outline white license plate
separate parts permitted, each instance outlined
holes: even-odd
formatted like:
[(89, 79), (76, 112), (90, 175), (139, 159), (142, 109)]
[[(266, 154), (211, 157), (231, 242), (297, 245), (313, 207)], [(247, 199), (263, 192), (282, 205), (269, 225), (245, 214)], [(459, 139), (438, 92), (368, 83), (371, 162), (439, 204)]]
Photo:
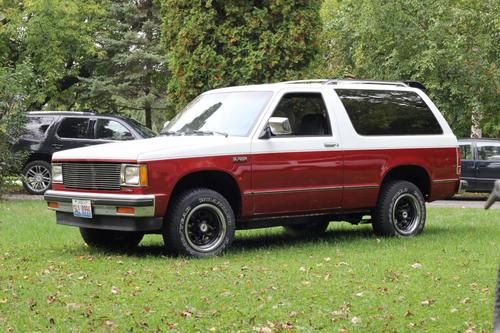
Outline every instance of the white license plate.
[(84, 200), (72, 199), (73, 216), (77, 217), (88, 218), (92, 218), (92, 210), (91, 201), (89, 200)]

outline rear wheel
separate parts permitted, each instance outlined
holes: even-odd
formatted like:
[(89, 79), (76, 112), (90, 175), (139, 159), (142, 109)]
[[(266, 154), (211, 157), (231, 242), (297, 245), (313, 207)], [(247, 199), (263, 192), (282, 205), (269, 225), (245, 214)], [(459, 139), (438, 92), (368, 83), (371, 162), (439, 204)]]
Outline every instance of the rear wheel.
[(121, 250), (126, 250), (135, 248), (140, 243), (143, 238), (144, 234), (140, 232), (121, 231), (111, 230), (106, 230), (87, 228), (82, 227), (80, 230), (81, 235), (86, 244), (90, 247), (106, 249)]
[(172, 205), (169, 209), (166, 219), (163, 226), (163, 236), (166, 248), (171, 253), (194, 257), (202, 257), (215, 256), (221, 254), (225, 249), (229, 247), (233, 240), (235, 231), (235, 219), (233, 211), (229, 203), (222, 195), (215, 191), (208, 189), (200, 188), (186, 191), (173, 199)]
[(23, 168), (23, 185), (26, 190), (31, 194), (40, 195), (44, 193), (51, 187), (51, 166), (48, 162), (41, 160), (37, 160), (29, 163)]
[(383, 186), (373, 216), (374, 221), (372, 223), (375, 233), (382, 236), (393, 236), (410, 237), (420, 234), (423, 230), (426, 218), (426, 213), (425, 202), (422, 193), (416, 185), (407, 181), (394, 181), (388, 183)]

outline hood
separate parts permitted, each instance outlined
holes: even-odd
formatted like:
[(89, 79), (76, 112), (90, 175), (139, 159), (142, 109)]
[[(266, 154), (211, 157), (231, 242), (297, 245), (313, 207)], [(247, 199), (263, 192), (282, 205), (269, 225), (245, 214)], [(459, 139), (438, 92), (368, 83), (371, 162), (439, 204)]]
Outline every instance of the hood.
[(212, 156), (245, 153), (250, 152), (250, 139), (245, 137), (227, 137), (215, 135), (213, 136), (166, 136), (140, 140), (126, 141), (114, 143), (97, 145), (57, 152), (53, 156), (53, 161), (68, 160), (80, 160), (91, 161), (95, 160), (104, 161), (138, 161), (136, 162), (167, 159), (196, 157), (203, 156)]

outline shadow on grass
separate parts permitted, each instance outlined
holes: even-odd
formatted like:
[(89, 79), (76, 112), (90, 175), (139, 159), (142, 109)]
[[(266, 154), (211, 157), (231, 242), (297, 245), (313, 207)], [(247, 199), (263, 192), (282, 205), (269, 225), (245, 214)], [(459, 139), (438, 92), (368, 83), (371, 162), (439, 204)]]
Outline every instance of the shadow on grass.
[[(274, 250), (314, 245), (319, 243), (335, 245), (351, 243), (364, 240), (376, 240), (378, 237), (374, 234), (370, 225), (364, 225), (360, 226), (336, 226), (319, 236), (292, 236), (286, 233), (283, 229), (279, 227), (249, 231), (238, 231), (232, 246), (225, 252), (229, 254), (235, 254), (262, 251)], [(122, 255), (140, 257), (177, 257), (170, 254), (165, 250), (161, 236), (154, 236), (158, 238), (158, 242), (147, 241), (134, 249), (125, 251), (121, 250), (97, 249), (91, 248), (85, 249), (91, 254), (97, 254)], [(435, 236), (457, 231), (434, 225), (425, 229), (424, 234), (418, 237)], [(81, 255), (81, 248), (75, 250)], [(398, 240), (403, 242), (406, 240), (402, 238)], [(398, 241), (397, 237), (392, 239)]]

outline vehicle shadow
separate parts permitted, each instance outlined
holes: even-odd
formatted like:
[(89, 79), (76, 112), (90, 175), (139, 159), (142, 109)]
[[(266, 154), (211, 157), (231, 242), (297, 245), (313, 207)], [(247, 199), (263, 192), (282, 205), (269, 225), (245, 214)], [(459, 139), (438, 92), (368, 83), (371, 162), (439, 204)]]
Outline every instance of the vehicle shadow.
[[(238, 231), (232, 246), (228, 249), (226, 253), (232, 255), (236, 255), (243, 253), (283, 249), (297, 247), (301, 247), (319, 243), (335, 245), (351, 243), (366, 240), (376, 240), (381, 238), (375, 235), (370, 225), (338, 227), (331, 228), (324, 233), (318, 236), (303, 235), (299, 236), (294, 236), (287, 234), (283, 228), (277, 227), (269, 229), (263, 229), (256, 231)], [(99, 254), (122, 255), (140, 257), (145, 257), (149, 256), (158, 257), (170, 257), (175, 258), (180, 256), (175, 256), (169, 253), (165, 250), (161, 236), (156, 235), (134, 249), (125, 251), (88, 248), (86, 250), (92, 253)], [(450, 232), (459, 231), (434, 225), (430, 228), (427, 228), (420, 237), (432, 236)], [(399, 239), (395, 238), (396, 241), (407, 241), (403, 238)], [(78, 251), (80, 255), (82, 251)]]

